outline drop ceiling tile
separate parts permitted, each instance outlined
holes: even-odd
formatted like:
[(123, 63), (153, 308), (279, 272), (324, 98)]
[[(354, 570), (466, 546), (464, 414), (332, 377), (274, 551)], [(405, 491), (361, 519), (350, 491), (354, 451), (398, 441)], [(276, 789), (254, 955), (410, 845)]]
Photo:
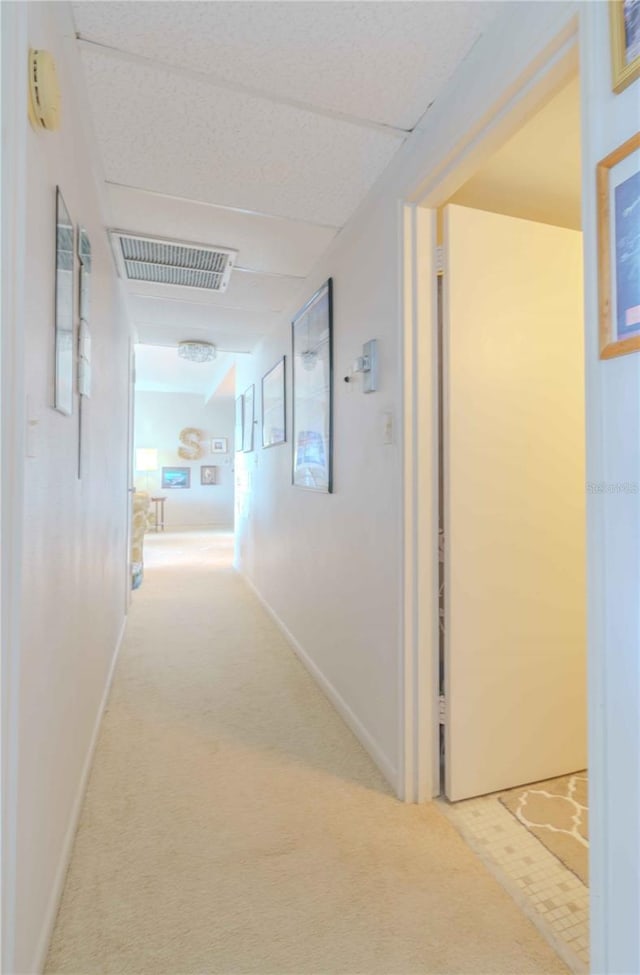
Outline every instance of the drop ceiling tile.
[(214, 88), (205, 82), (84, 47), (83, 57), (94, 121), (107, 180), (179, 196), (333, 226), (343, 225), (389, 162), (403, 141), (394, 133), (356, 126), (261, 99)]
[(337, 230), (291, 220), (247, 214), (187, 201), (163, 197), (110, 184), (107, 189), (112, 222), (115, 228), (151, 235), (232, 248), (239, 251), (238, 262), (241, 266), (268, 272), (303, 277), (309, 274), (313, 267), (336, 234)]
[(148, 297), (131, 296), (128, 301), (133, 320), (138, 323), (145, 323), (160, 327), (183, 326), (188, 329), (211, 329), (220, 328), (233, 333), (239, 333), (245, 329), (249, 335), (261, 335), (270, 330), (280, 319), (280, 315), (260, 309), (249, 311), (223, 307), (213, 307), (207, 303), (190, 303), (178, 300), (155, 299)]
[(247, 273), (233, 269), (226, 292), (220, 294), (187, 287), (160, 285), (153, 283), (138, 281), (127, 281), (127, 287), (129, 294), (152, 296), (173, 301), (181, 299), (188, 303), (201, 302), (211, 309), (224, 308), (242, 311), (266, 311), (282, 312), (295, 297), (302, 284), (301, 279)]
[(73, 4), (77, 30), (87, 38), (143, 56), (204, 73), (233, 84), (254, 87), (270, 95), (303, 101), (317, 107), (404, 128), (414, 126), (501, 5), (494, 2), (435, 0), (424, 2), (249, 2), (103, 2)]

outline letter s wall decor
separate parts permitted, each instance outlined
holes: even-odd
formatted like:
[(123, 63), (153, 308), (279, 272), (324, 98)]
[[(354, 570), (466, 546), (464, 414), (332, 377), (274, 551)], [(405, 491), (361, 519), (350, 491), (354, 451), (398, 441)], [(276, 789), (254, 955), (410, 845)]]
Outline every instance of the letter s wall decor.
[(201, 443), (203, 436), (203, 432), (195, 428), (185, 428), (180, 432), (179, 439), (183, 446), (178, 448), (178, 454), (182, 459), (194, 461), (200, 459), (204, 452)]

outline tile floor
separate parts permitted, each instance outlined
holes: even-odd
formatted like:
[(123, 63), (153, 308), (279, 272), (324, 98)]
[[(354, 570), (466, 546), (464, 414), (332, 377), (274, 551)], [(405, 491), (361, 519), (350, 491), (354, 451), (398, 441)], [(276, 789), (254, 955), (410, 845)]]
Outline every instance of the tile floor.
[(582, 975), (589, 971), (589, 891), (579, 878), (567, 868), (500, 803), (498, 795), (467, 800), (453, 804), (441, 799), (442, 808), (468, 843), (485, 863), (556, 950), (573, 972)]

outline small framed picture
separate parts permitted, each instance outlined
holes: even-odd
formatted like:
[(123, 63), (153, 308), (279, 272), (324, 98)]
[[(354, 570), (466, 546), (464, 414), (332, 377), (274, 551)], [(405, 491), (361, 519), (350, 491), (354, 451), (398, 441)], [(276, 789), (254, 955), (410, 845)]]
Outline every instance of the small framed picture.
[(189, 467), (162, 467), (162, 476), (161, 485), (163, 489), (186, 489), (191, 487), (191, 471)]
[(607, 359), (640, 350), (640, 131), (600, 162), (597, 167), (598, 217), (598, 262), (600, 358)]
[(284, 355), (262, 378), (262, 444), (264, 448), (286, 443), (286, 363)]
[(211, 441), (211, 453), (227, 453), (228, 449), (228, 438), (213, 438)]
[(214, 465), (202, 465), (200, 469), (201, 473), (201, 485), (209, 486), (217, 484), (217, 467)]
[(251, 452), (254, 448), (254, 385), (250, 385), (245, 392), (243, 396), (243, 435), (242, 450), (245, 452)]
[(609, 0), (610, 12), (611, 54), (612, 61), (613, 91), (619, 93), (640, 76), (640, 0)]

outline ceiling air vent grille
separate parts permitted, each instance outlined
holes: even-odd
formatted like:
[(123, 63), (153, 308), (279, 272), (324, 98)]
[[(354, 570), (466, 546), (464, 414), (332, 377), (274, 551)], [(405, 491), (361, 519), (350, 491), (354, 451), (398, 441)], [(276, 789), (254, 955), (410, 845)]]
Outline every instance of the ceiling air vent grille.
[(218, 292), (225, 292), (237, 254), (236, 250), (142, 236), (112, 230), (111, 234), (118, 267), (122, 276), (130, 280), (166, 285), (195, 288)]

